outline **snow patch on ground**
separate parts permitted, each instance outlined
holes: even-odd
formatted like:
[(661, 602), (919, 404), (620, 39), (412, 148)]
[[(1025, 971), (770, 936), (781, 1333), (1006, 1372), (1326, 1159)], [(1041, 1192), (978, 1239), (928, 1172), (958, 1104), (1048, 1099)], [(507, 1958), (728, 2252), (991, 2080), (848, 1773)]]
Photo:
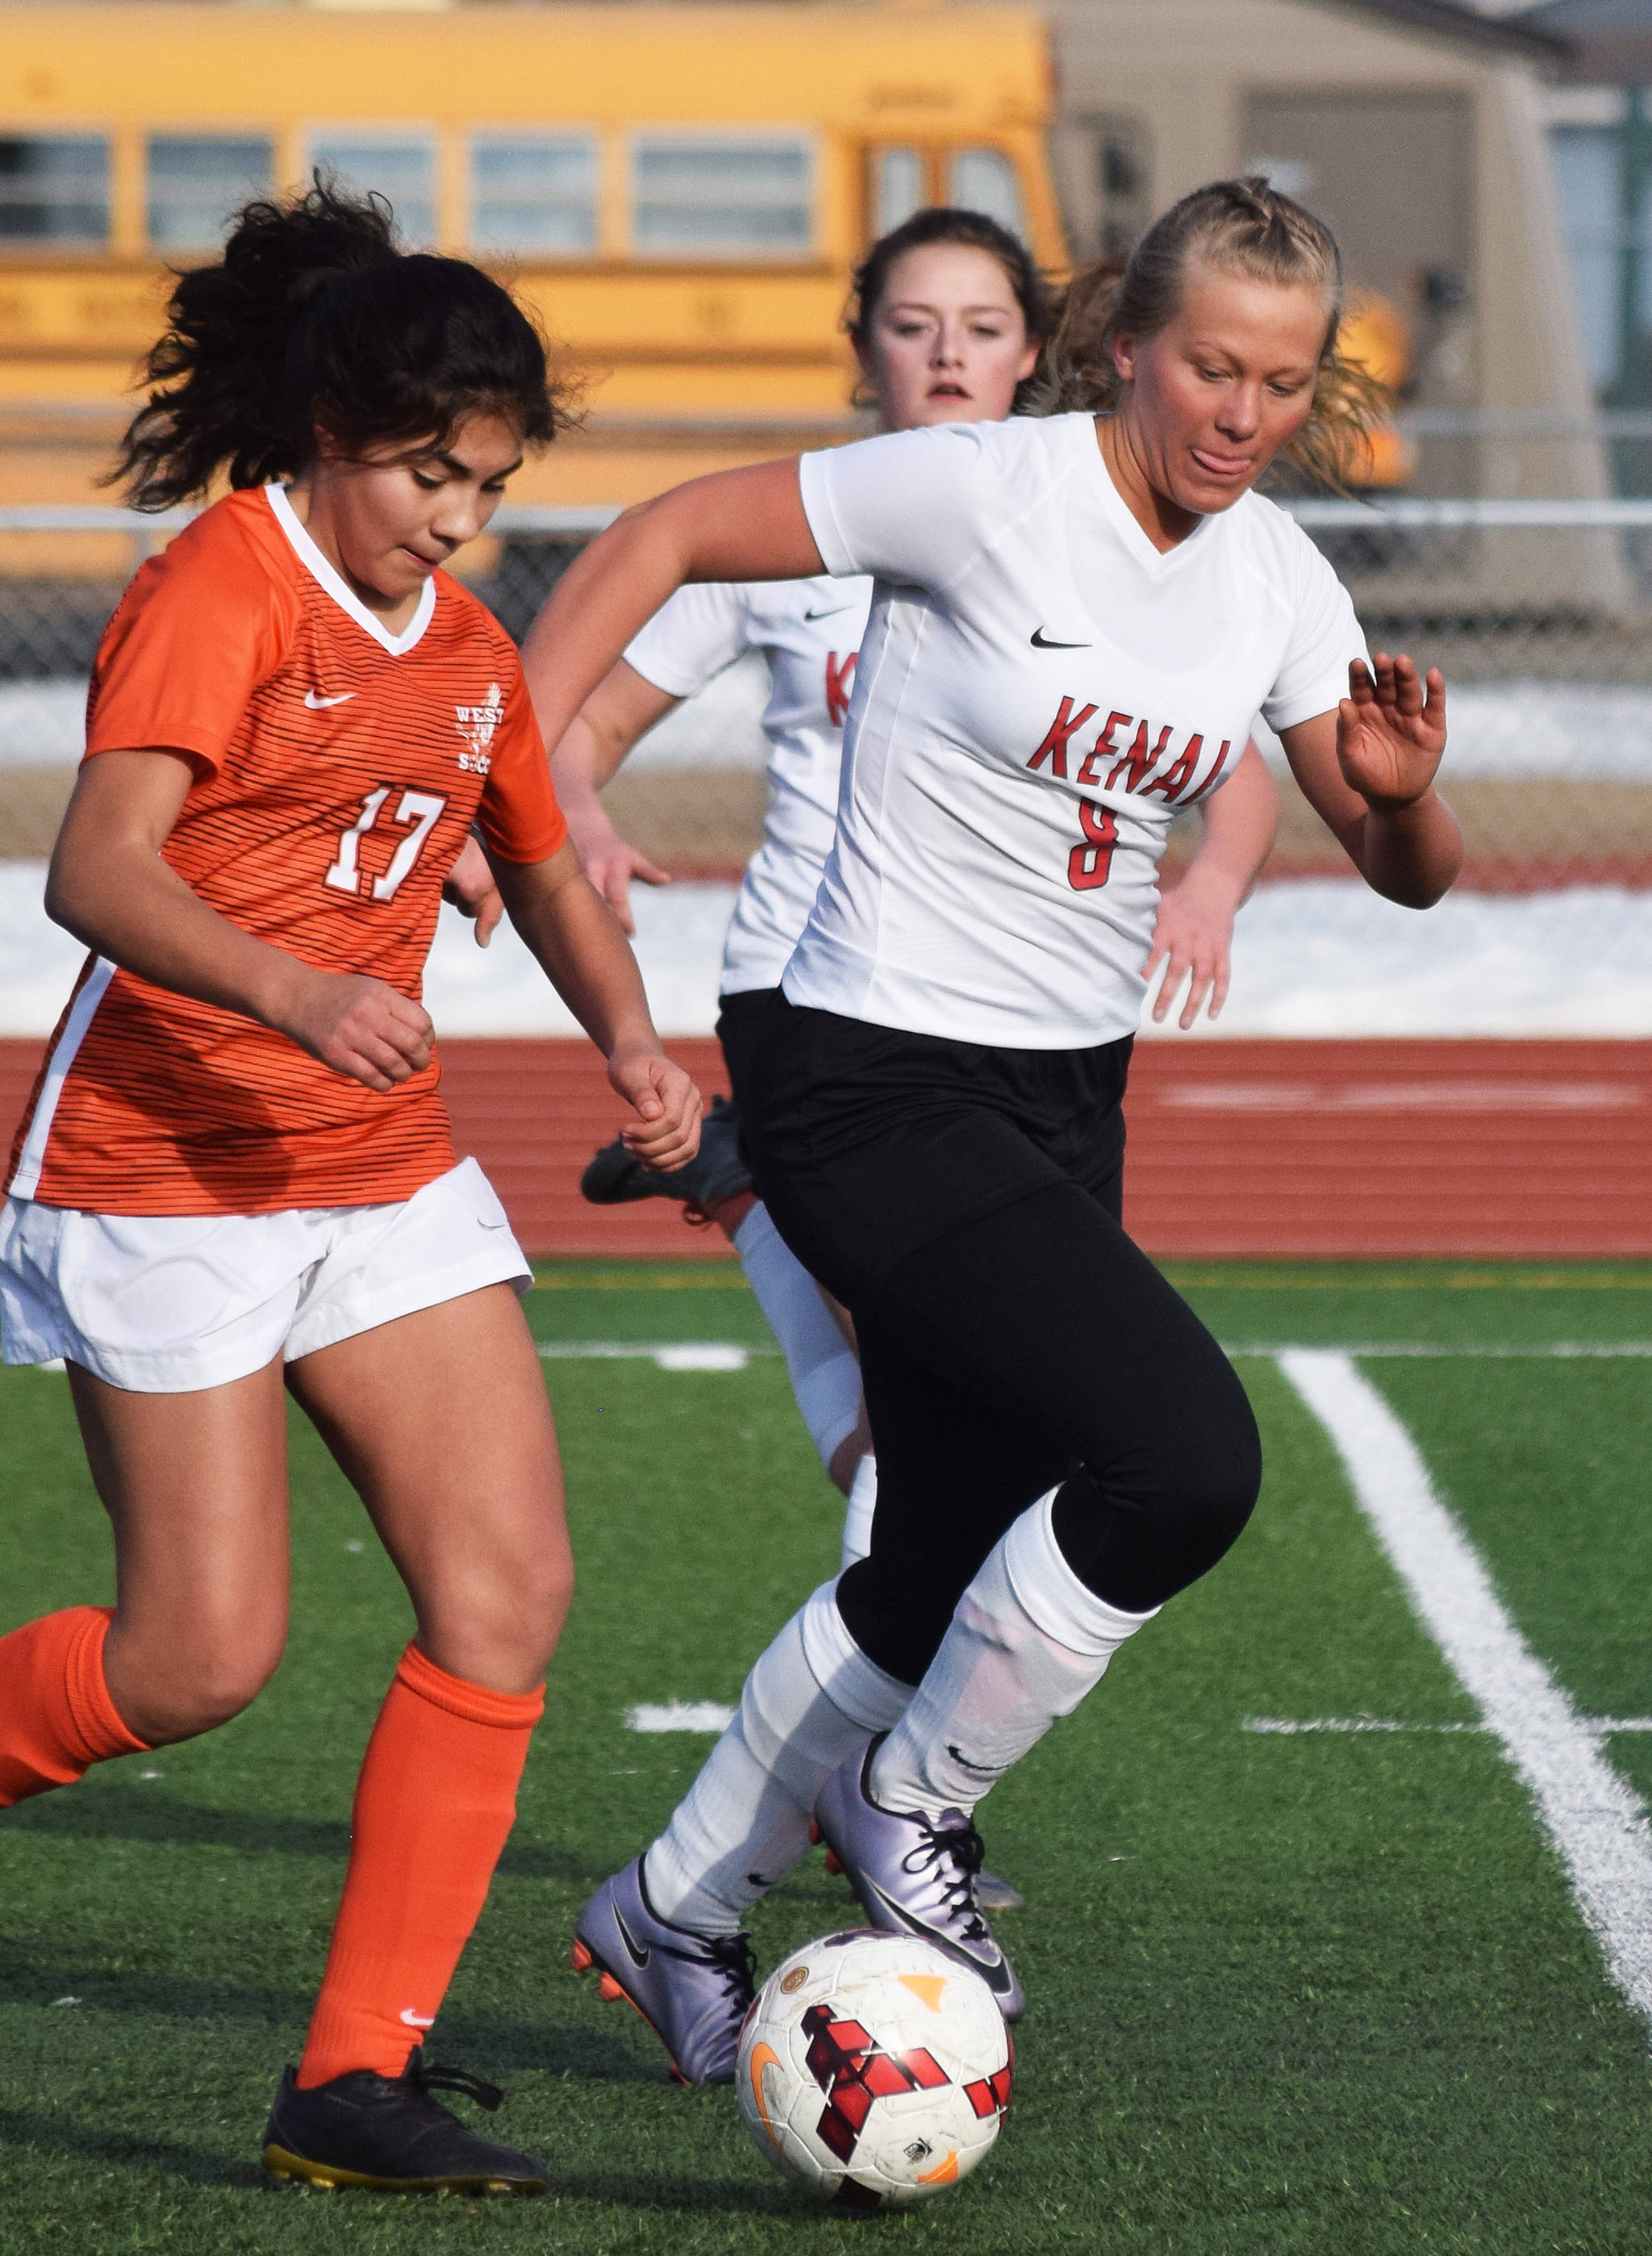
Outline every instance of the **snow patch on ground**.
[[(1241, 913), (1234, 938), (1233, 995), (1220, 1021), (1201, 1020), (1198, 1036), (1145, 1025), (1149, 1037), (1517, 1036), (1652, 1037), (1652, 893), (1589, 886), (1517, 898), (1459, 892), (1423, 914), (1381, 900), (1353, 878), (1280, 882), (1262, 887)], [(503, 926), (487, 951), (475, 948), (470, 925), (445, 908), (426, 976), (425, 999), (440, 1035), (573, 1036), (577, 1026), (515, 933)], [(735, 898), (733, 886), (681, 883), (635, 894), (637, 954), (660, 1032), (673, 1036), (709, 1034), (714, 1029), (723, 935)], [(83, 958), (81, 947), (44, 916), (44, 863), (0, 863), (0, 1036), (44, 1035), (56, 1023)]]

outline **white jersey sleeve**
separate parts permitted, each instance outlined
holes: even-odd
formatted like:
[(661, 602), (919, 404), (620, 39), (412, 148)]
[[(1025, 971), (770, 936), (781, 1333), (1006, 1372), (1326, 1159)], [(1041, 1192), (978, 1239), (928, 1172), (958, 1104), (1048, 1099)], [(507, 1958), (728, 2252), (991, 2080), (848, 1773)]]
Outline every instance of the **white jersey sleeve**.
[(1350, 661), (1368, 656), (1350, 597), (1323, 553), (1292, 524), (1289, 545), (1296, 571), (1293, 631), (1270, 691), (1260, 709), (1269, 725), (1277, 732), (1333, 709), (1348, 694)]
[(882, 582), (942, 591), (1004, 521), (1002, 482), (983, 437), (983, 427), (959, 423), (887, 434), (800, 458), (799, 478), (802, 504), (827, 573), (836, 578), (865, 574)]
[(699, 583), (681, 586), (634, 637), (623, 653), (625, 661), (648, 681), (674, 697), (692, 696), (751, 646), (750, 589), (740, 583)]

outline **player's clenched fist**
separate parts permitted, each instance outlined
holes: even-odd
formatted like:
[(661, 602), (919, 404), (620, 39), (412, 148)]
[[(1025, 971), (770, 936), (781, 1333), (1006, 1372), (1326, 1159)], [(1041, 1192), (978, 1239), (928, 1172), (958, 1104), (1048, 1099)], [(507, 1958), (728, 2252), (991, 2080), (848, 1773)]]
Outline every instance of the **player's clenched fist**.
[(698, 1153), (702, 1109), (701, 1095), (686, 1072), (657, 1050), (616, 1050), (608, 1062), (611, 1085), (631, 1104), (638, 1118), (622, 1132), (624, 1143), (633, 1155), (655, 1170), (670, 1173), (687, 1164)]
[(300, 990), (297, 1004), (280, 1028), (298, 1045), (334, 1071), (378, 1093), (386, 1093), (431, 1064), (433, 1025), (423, 1007), (382, 981), (366, 976), (311, 973)]

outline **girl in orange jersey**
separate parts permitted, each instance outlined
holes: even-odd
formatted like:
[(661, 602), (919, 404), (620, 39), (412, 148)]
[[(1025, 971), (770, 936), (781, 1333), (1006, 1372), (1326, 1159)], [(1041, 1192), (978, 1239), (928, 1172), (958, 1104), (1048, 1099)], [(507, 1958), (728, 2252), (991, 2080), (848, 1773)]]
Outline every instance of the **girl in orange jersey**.
[(432, 2087), (498, 2094), (425, 2068), (420, 2048), (490, 1885), (572, 1583), (554, 1429), (519, 1298), (531, 1275), (475, 1161), (455, 1160), (420, 983), (444, 880), (475, 822), (513, 921), (607, 1058), (638, 1156), (669, 1169), (697, 1148), (699, 1097), (660, 1049), (629, 948), (569, 844), (513, 645), (480, 603), (439, 568), (486, 525), (510, 471), (559, 421), (541, 340), (504, 290), (467, 264), (397, 251), (386, 210), (320, 187), (295, 203), (247, 207), (219, 264), (182, 276), (121, 465), (140, 507), (183, 500), (227, 470), (231, 490), (137, 575), (103, 638), (88, 701), (88, 754), (51, 864), (47, 908), (91, 948), (17, 1136), (0, 1221), (0, 1299), (8, 1362), (64, 1357), (94, 1478), (115, 1527), (118, 1604), (52, 1614), (0, 1639), (0, 1808), (79, 1778), (92, 1762), (193, 1737), (244, 1709), (271, 1675), (284, 1646), (288, 1580), (284, 1382), (357, 1489), (408, 1589), (417, 1623), (369, 1741), (355, 1801), (350, 1865), (302, 2062), (282, 2077), (263, 2153), (278, 2175), (393, 2189), (544, 2189), (541, 2165), (476, 2134), (431, 2097)]

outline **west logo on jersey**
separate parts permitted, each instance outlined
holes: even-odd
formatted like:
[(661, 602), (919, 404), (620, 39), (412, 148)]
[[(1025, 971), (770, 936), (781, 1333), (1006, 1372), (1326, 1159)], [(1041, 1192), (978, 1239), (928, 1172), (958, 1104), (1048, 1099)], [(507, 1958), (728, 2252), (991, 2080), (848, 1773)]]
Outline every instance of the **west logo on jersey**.
[(462, 771), (487, 775), (491, 765), (489, 751), (495, 733), (503, 718), (503, 702), (499, 683), (489, 685), (485, 701), (474, 706), (455, 705), (455, 726), (470, 750), (458, 755), (458, 765)]

